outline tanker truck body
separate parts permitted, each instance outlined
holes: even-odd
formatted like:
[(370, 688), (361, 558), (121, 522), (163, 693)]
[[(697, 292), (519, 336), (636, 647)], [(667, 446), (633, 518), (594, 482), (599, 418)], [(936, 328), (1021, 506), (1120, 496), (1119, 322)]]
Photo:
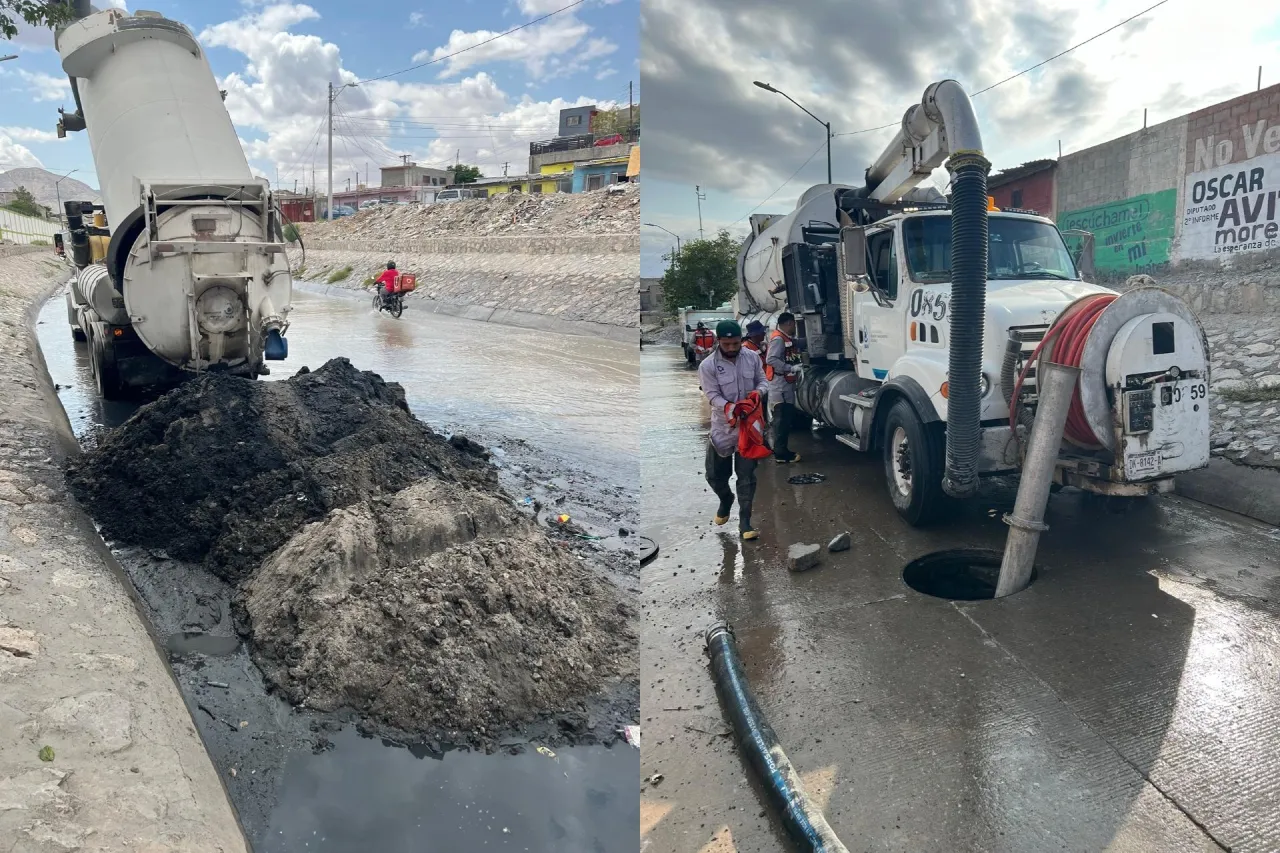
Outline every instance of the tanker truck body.
[(57, 133), (87, 131), (103, 199), (99, 209), (78, 201), (67, 202), (68, 242), (77, 273), (68, 296), (73, 335), (86, 340), (95, 381), (102, 397), (121, 397), (146, 389), (161, 389), (195, 373), (214, 370), (253, 378), (268, 371), (264, 362), (287, 357), (286, 331), (292, 291), (281, 218), (267, 181), (253, 177), (205, 54), (188, 28), (155, 12), (91, 11), (81, 2), (77, 19), (56, 32), (56, 44), (76, 101), (76, 113), (62, 112)]
[[(1174, 474), (1207, 466), (1209, 459), (1208, 344), (1199, 322), (1179, 299), (1155, 287), (1121, 293), (1084, 281), (1054, 222), (1031, 211), (996, 210), (986, 195), (987, 164), (968, 97), (953, 80), (931, 85), (920, 104), (909, 109), (897, 136), (867, 173), (867, 186), (818, 185), (805, 192), (789, 216), (754, 215), (738, 261), (737, 316), (773, 326), (782, 310), (794, 313), (806, 359), (796, 386), (797, 409), (836, 432), (836, 438), (857, 451), (881, 453), (890, 497), (907, 522), (922, 525), (936, 516), (947, 498), (974, 495), (980, 477), (1019, 472), (1036, 408), (1035, 366), (1042, 358), (1077, 365), (1082, 371), (1055, 474), (1056, 482), (1111, 496), (1139, 496), (1171, 490)], [(919, 186), (945, 160), (952, 177), (952, 198)]]

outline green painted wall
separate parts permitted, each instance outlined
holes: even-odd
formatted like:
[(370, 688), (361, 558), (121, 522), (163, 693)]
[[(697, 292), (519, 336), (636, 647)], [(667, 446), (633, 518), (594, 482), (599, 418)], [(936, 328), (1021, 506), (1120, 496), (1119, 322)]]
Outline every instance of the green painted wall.
[[(1177, 190), (1171, 188), (1154, 193), (1140, 195), (1104, 205), (1059, 213), (1058, 223), (1060, 230), (1083, 230), (1094, 234), (1094, 260), (1097, 271), (1124, 274), (1134, 274), (1170, 262), (1170, 249), (1174, 236)], [(1079, 251), (1081, 239), (1063, 234), (1073, 255)]]

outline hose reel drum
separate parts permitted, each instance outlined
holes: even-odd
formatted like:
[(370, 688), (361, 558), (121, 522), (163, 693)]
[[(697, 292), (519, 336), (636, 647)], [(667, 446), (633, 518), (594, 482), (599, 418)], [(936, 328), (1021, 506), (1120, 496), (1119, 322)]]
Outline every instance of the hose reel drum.
[(1086, 419), (1101, 446), (1115, 454), (1115, 467), (1123, 470), (1124, 481), (1151, 479), (1201, 467), (1208, 462), (1210, 421), (1208, 344), (1202, 326), (1181, 300), (1160, 288), (1144, 287), (1123, 293), (1101, 312), (1089, 333), (1080, 360), (1079, 398)]

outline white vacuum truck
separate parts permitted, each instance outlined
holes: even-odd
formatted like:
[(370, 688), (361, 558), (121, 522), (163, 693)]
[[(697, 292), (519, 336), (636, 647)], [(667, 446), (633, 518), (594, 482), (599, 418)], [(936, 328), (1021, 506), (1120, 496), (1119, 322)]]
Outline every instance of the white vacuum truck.
[(101, 212), (78, 200), (66, 203), (70, 252), (78, 271), (67, 300), (74, 335), (87, 340), (98, 391), (106, 399), (169, 386), (194, 373), (216, 370), (252, 378), (268, 372), (264, 361), (287, 358), (286, 333), (292, 290), (280, 215), (267, 182), (253, 176), (204, 51), (188, 28), (155, 12), (94, 11), (85, 0), (77, 0), (74, 20), (56, 32), (55, 42), (77, 106), (74, 114), (62, 111), (57, 134), (86, 129), (102, 189)]
[[(900, 514), (913, 526), (932, 520), (949, 496), (974, 495), (981, 476), (1019, 472), (1036, 406), (1036, 361), (1078, 365), (1081, 373), (1054, 473), (1055, 482), (1110, 496), (1141, 496), (1172, 489), (1172, 475), (1209, 464), (1208, 343), (1198, 321), (1177, 297), (1151, 286), (1120, 293), (1083, 281), (1053, 221), (1028, 211), (996, 210), (986, 194), (987, 162), (972, 105), (960, 85), (950, 79), (927, 87), (922, 102), (908, 109), (897, 135), (866, 174), (866, 186), (821, 185), (810, 188), (786, 217), (754, 216), (739, 258), (738, 318), (773, 324), (781, 311), (794, 312), (807, 354), (797, 389), (797, 407), (855, 450), (881, 452), (890, 494)], [(950, 202), (932, 188), (919, 187), (945, 161), (951, 177)]]

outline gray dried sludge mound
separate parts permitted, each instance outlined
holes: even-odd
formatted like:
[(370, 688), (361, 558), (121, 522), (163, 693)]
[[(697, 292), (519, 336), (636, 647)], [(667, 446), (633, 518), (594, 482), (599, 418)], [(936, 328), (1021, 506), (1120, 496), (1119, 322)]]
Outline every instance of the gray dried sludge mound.
[(613, 586), (549, 541), (539, 528), (496, 495), (425, 480), (376, 505), (367, 504), (336, 511), (323, 522), (306, 526), (243, 585), (238, 601), (252, 623), (252, 648), (265, 676), (293, 702), (326, 711), (352, 707), (409, 732), (437, 729), (466, 731), (513, 724), (539, 714), (558, 711), (614, 682), (635, 680), (638, 636), (626, 617)]
[(565, 711), (618, 680), (635, 682), (638, 635), (615, 588), (545, 536), (502, 492), (483, 448), (458, 438), (448, 442), (411, 415), (401, 388), (337, 358), (317, 370), (279, 382), (257, 382), (229, 377), (204, 376), (148, 405), (69, 467), (69, 481), (110, 540), (159, 549), (194, 562), (239, 586), (235, 604), (253, 656), (269, 682), (293, 701), (321, 710), (353, 709), (409, 732), (473, 730)]
[(496, 472), (479, 454), (460, 452), (409, 413), (402, 388), (339, 358), (314, 371), (279, 382), (259, 382), (227, 376), (208, 375), (188, 383), (143, 408), (70, 466), (68, 480), (77, 498), (88, 507), (108, 540), (165, 550), (175, 558), (202, 563), (213, 573), (235, 583), (253, 570), (303, 524), (361, 500), (399, 490), (426, 476), (496, 490)]

